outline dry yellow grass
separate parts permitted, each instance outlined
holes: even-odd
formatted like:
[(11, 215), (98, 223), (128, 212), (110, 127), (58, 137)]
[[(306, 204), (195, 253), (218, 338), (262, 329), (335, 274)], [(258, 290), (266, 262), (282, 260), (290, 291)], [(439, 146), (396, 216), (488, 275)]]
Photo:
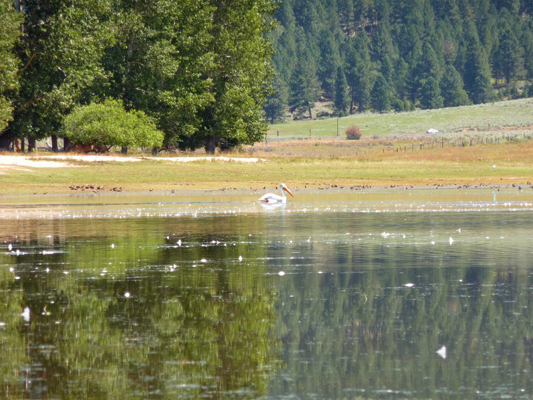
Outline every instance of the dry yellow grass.
[[(376, 186), (429, 185), (496, 184), (509, 181), (520, 183), (533, 182), (533, 141), (503, 144), (486, 144), (463, 147), (441, 147), (435, 143), (429, 149), (427, 145), (420, 149), (420, 140), (411, 142), (404, 140), (392, 141), (352, 142), (344, 140), (318, 140), (282, 142), (255, 145), (231, 156), (238, 157), (259, 157), (262, 161), (250, 164), (224, 161), (208, 161), (204, 160), (188, 163), (164, 161), (147, 160), (133, 163), (111, 162), (75, 163), (79, 168), (26, 168), (22, 170), (11, 169), (0, 175), (0, 194), (49, 193), (62, 193), (71, 192), (70, 186), (90, 184), (104, 187), (106, 191), (120, 187), (125, 191), (244, 188), (273, 187), (284, 181), (291, 187), (338, 185), (343, 186)], [(47, 159), (46, 155), (39, 155), (38, 159)]]

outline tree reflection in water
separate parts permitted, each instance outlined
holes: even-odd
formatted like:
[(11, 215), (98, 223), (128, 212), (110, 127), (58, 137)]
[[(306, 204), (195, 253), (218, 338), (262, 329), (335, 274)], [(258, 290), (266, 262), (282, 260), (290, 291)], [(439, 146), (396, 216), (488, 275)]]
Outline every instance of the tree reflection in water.
[[(293, 395), (302, 398), (415, 398), (526, 397), (533, 392), (530, 370), (532, 348), (531, 218), (527, 212), (413, 213), (353, 214), (326, 212), (311, 214), (281, 212), (255, 215), (214, 216), (201, 218), (139, 218), (99, 220), (8, 220), (0, 241), (0, 300), (4, 305), (1, 317), (0, 372), (3, 384), (0, 398), (280, 398)], [(435, 353), (444, 344), (448, 350), (446, 360)], [(26, 306), (31, 310), (29, 323), (20, 315)]]

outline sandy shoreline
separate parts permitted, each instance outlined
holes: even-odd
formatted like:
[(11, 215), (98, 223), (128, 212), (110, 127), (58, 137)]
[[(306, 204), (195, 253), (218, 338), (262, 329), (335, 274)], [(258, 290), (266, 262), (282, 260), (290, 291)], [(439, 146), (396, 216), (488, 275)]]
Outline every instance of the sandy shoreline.
[(246, 163), (254, 163), (265, 160), (257, 158), (250, 158), (228, 157), (221, 156), (213, 157), (148, 157), (126, 156), (96, 155), (44, 155), (22, 156), (0, 155), (0, 159), (1, 173), (7, 170), (17, 170), (32, 171), (27, 168), (54, 168), (79, 167), (79, 165), (72, 164), (73, 161), (80, 162), (139, 162), (147, 160), (173, 162), (182, 163), (186, 162), (205, 161), (239, 162)]

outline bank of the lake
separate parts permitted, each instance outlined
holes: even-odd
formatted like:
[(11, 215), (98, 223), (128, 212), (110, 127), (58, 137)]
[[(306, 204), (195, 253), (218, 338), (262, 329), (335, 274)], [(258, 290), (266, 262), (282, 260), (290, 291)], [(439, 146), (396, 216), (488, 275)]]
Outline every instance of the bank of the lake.
[(191, 162), (183, 162), (172, 156), (144, 157), (137, 155), (119, 157), (115, 155), (63, 157), (59, 158), (45, 151), (30, 156), (5, 153), (0, 155), (0, 194), (33, 194), (82, 192), (151, 191), (246, 189), (273, 188), (283, 181), (292, 188), (317, 187), (354, 187), (498, 185), (521, 185), (525, 190), (533, 180), (533, 141), (498, 144), (483, 144), (461, 147), (447, 147), (441, 143), (416, 148), (408, 145), (391, 147), (372, 142), (362, 142), (351, 148), (352, 142), (332, 139), (312, 142), (303, 141), (257, 144), (240, 152), (213, 158), (200, 154), (187, 154), (185, 158), (197, 157)]

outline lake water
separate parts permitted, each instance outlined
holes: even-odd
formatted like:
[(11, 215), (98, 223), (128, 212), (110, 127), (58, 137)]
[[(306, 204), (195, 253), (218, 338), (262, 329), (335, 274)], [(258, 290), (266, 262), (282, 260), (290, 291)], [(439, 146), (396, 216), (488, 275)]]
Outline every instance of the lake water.
[(511, 188), (498, 191), (488, 189), (332, 191), (298, 191), (290, 205), (267, 209), (253, 200), (260, 196), (255, 192), (90, 196), (0, 197), (0, 399), (329, 399), (532, 399), (533, 387), (533, 191)]

